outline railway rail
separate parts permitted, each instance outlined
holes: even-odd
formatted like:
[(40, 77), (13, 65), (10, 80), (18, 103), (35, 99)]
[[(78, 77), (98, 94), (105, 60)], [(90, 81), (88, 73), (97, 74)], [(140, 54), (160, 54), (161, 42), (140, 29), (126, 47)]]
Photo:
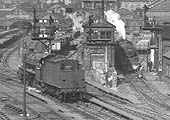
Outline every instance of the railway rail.
[[(5, 91), (1, 90), (1, 94), (5, 95), (8, 99), (13, 99), (13, 101), (17, 101), (17, 103), (20, 103), (20, 107), (23, 104), (22, 101), (20, 101), (22, 99), (21, 94), (22, 96), (22, 92), (21, 92), (23, 88), (22, 89), (22, 84), (19, 83), (19, 80), (17, 76), (16, 71), (10, 69), (6, 61), (10, 55), (11, 54), (15, 51), (20, 43), (19, 42), (15, 43), (14, 47), (9, 47), (3, 50), (4, 53), (2, 59), (2, 66), (0, 70), (1, 70), (0, 76), (1, 78), (1, 85), (8, 87), (4, 89), (11, 89), (11, 91), (16, 91), (18, 88), (19, 90), (13, 94), (8, 94), (7, 91)], [(29, 107), (30, 105), (30, 103), (28, 107), (27, 105), (27, 110), (32, 111), (32, 113), (36, 113), (36, 119), (45, 120), (55, 119), (64, 120), (70, 120), (69, 118), (65, 118), (67, 117), (61, 115), (56, 112), (52, 111), (50, 108), (46, 107), (47, 110), (48, 108), (48, 111), (42, 112), (37, 112), (37, 110), (32, 109), (34, 108)], [(11, 105), (5, 104), (5, 108), (11, 109), (15, 111), (20, 111), (20, 113), (23, 113), (22, 109), (17, 107), (14, 106), (16, 105)], [(20, 99), (20, 100), (16, 99), (15, 99), (18, 93), (20, 93), (20, 97), (18, 96)], [(45, 110), (45, 106), (41, 106), (44, 107)], [(27, 36), (26, 38), (23, 39), (27, 39)], [(3, 115), (2, 113), (1, 117)], [(3, 88), (2, 86), (0, 87)], [(5, 118), (4, 116), (3, 118)], [(29, 98), (30, 100), (30, 97)], [(37, 100), (36, 101), (37, 103)]]
[[(1, 74), (0, 76), (4, 78), (5, 79), (1, 81), (3, 85), (4, 83), (8, 85), (8, 88), (10, 88), (9, 85), (13, 86), (15, 88), (13, 88), (15, 91), (16, 87), (15, 89), (16, 85), (19, 89), (19, 87), (22, 88), (22, 85), (18, 83), (13, 82), (15, 81), (19, 81), (15, 79), (14, 81), (14, 78), (12, 78), (8, 77), (12, 75), (7, 74), (9, 75)], [(8, 58), (12, 51), (13, 53), (13, 50), (12, 50), (6, 52), (8, 53), (4, 56), (3, 65), (4, 68), (0, 69), (3, 70), (6, 74), (7, 72), (10, 73), (14, 73), (12, 72), (11, 72), (9, 67), (6, 63), (6, 59)], [(95, 119), (99, 119), (99, 117), (95, 115), (96, 113), (95, 111), (95, 114), (91, 112), (90, 114), (89, 110), (90, 112), (89, 108), (85, 110), (82, 110), (81, 112), (82, 114), (86, 113), (87, 114), (86, 117), (89, 117), (90, 119), (90, 117)], [(73, 104), (72, 107), (73, 108), (75, 109), (73, 110), (78, 109), (76, 111), (78, 112), (80, 108), (80, 104), (79, 106), (78, 104), (79, 107), (77, 108), (73, 107)], [(47, 113), (43, 113), (47, 115), (48, 114), (50, 113), (45, 112)], [(101, 112), (97, 115), (100, 115), (101, 118)], [(115, 116), (114, 114), (114, 118), (115, 120)], [(9, 106), (8, 104), (7, 106)]]
[[(144, 120), (166, 120), (170, 119), (166, 116), (162, 116), (162, 114), (156, 111), (155, 111), (148, 109), (144, 108), (142, 109), (139, 107), (135, 107), (135, 104), (122, 104), (122, 102), (114, 101), (115, 100), (111, 98), (109, 101), (108, 97), (100, 97), (103, 95), (99, 95), (97, 99), (99, 99), (99, 100), (112, 106), (117, 109), (115, 110), (117, 111), (121, 110), (120, 113), (125, 112), (125, 113), (129, 113), (131, 115), (135, 116)], [(99, 89), (99, 92), (101, 88), (96, 88), (98, 87), (96, 86), (95, 85), (96, 89)]]
[(155, 89), (147, 83), (146, 84), (146, 80), (143, 78), (137, 78), (136, 75), (137, 77), (136, 73), (135, 73), (128, 76), (127, 77), (129, 80), (134, 89), (137, 91), (139, 99), (140, 99), (147, 104), (152, 108), (155, 110), (155, 109), (161, 113), (163, 115), (168, 118), (170, 117), (169, 115), (170, 107), (166, 102), (168, 100), (170, 100), (170, 97), (164, 95), (157, 90)]
[[(27, 96), (28, 99), (29, 97), (29, 100), (26, 107), (29, 114), (33, 116), (34, 116), (34, 120), (36, 117), (36, 119), (41, 120), (46, 120), (55, 119), (53, 118), (60, 120), (70, 120), (70, 119), (57, 113), (57, 112), (51, 109), (47, 106), (42, 104), (42, 101), (38, 101), (37, 99), (33, 98)], [(17, 110), (19, 115), (23, 114), (22, 108), (19, 108), (23, 105), (22, 98), (22, 89), (15, 87), (17, 86), (12, 86), (6, 82), (1, 82), (1, 89), (0, 93), (5, 96), (9, 99), (13, 101), (11, 104), (13, 105), (6, 105), (6, 107), (14, 109), (16, 112)], [(38, 112), (37, 109), (39, 108), (41, 108), (45, 110), (46, 111)], [(14, 104), (13, 102), (17, 103), (18, 104)], [(29, 101), (30, 101), (32, 102), (29, 103)], [(32, 103), (34, 104), (31, 104)], [(29, 120), (29, 117), (28, 118)]]
[[(99, 109), (91, 110), (92, 109), (90, 105), (87, 109), (86, 107), (88, 106), (84, 106), (82, 103), (81, 105), (79, 104), (74, 103), (76, 104), (72, 105), (70, 104), (69, 106), (71, 107), (68, 107), (73, 109), (74, 107), (74, 111), (79, 112), (80, 112), (80, 108), (84, 108), (85, 109), (81, 109), (81, 114), (85, 114), (83, 113), (89, 114), (85, 116), (87, 117), (91, 117), (90, 116), (96, 119), (96, 118), (99, 119), (106, 118), (110, 119), (108, 118), (117, 119), (119, 118), (127, 120), (126, 119), (130, 120), (128, 119), (135, 119), (135, 120), (139, 119), (134, 116), (128, 116), (128, 113), (127, 116), (125, 112), (123, 116), (121, 113), (117, 113), (112, 111), (110, 114), (102, 113), (102, 111), (99, 112), (97, 116), (96, 111)], [(3, 77), (8, 77), (8, 80), (6, 80), (6, 79), (1, 82), (6, 82), (8, 84), (12, 84), (12, 86), (18, 86), (16, 87), (21, 86), (22, 88), (22, 85), (20, 85), (17, 83), (12, 82), (12, 79), (14, 78), (9, 78), (9, 75), (5, 76), (4, 74)], [(93, 105), (94, 103), (95, 105), (99, 103), (96, 102), (96, 103), (93, 101)], [(4, 58), (7, 59), (8, 55), (7, 57)], [(100, 104), (97, 106), (101, 106)], [(6, 67), (8, 66), (3, 66)], [(14, 80), (17, 81), (19, 80)], [(75, 107), (76, 106), (78, 107)], [(102, 117), (103, 116), (105, 117)]]
[(5, 120), (11, 120), (7, 115), (0, 111), (0, 119)]
[[(86, 103), (82, 103), (80, 104), (76, 103), (72, 104), (65, 104), (68, 108), (73, 109), (75, 110), (72, 110), (86, 115), (83, 116), (89, 117), (89, 118), (93, 116), (93, 119), (114, 119), (119, 120), (117, 119), (130, 120), (168, 120), (168, 116), (160, 116), (163, 114), (159, 113), (156, 113), (155, 111), (145, 110), (137, 110), (137, 108), (130, 106), (132, 103), (130, 101), (123, 99), (117, 97), (110, 93), (105, 92), (104, 90), (100, 89), (95, 86), (92, 85), (93, 87), (98, 89), (101, 93), (100, 95), (96, 96), (89, 94), (90, 98), (88, 101), (91, 104), (87, 106)], [(9, 81), (10, 79), (10, 82), (5, 79), (6, 80), (1, 81), (3, 85), (4, 84), (6, 84), (10, 89), (9, 85), (14, 87), (19, 86), (21, 86), (22, 89), (22, 85), (18, 85), (20, 84), (14, 82), (15, 80), (13, 81), (14, 78), (10, 78), (9, 75), (5, 76), (5, 75), (0, 75), (1, 76), (3, 76), (4, 79), (6, 76)], [(43, 119), (51, 119), (46, 117), (49, 116), (51, 115), (49, 114), (55, 115), (53, 114), (57, 114), (58, 117), (59, 115), (55, 111), (51, 112), (53, 110), (50, 110), (50, 112), (47, 112), (37, 113), (38, 116), (42, 116)], [(7, 72), (7, 67), (9, 71), (10, 71), (10, 68), (8, 68), (10, 66), (6, 65), (3, 66), (6, 68), (2, 68)], [(12, 53), (10, 52), (9, 52), (4, 59), (4, 65), (6, 62), (7, 57)], [(62, 116), (61, 115), (59, 119), (68, 119), (66, 118), (62, 118)], [(102, 95), (106, 94), (107, 93), (106, 97)], [(99, 110), (100, 108), (100, 112)]]

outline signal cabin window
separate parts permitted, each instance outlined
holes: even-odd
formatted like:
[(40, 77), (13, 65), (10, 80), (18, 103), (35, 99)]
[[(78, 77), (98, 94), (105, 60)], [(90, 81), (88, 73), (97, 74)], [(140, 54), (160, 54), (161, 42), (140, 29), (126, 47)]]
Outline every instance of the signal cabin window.
[(84, 7), (87, 8), (92, 8), (93, 7), (92, 4), (93, 6), (92, 1), (86, 1), (88, 2), (84, 2)]
[(109, 31), (104, 31), (100, 32), (100, 39), (111, 39), (111, 32)]
[(111, 32), (106, 32), (106, 39), (111, 39)]
[(93, 35), (93, 39), (98, 39), (98, 31), (94, 31)]
[(105, 32), (103, 31), (101, 32), (100, 33), (100, 37), (101, 39), (105, 39)]
[(102, 2), (96, 2), (95, 4), (95, 8), (96, 8), (99, 9), (97, 8), (102, 8)]

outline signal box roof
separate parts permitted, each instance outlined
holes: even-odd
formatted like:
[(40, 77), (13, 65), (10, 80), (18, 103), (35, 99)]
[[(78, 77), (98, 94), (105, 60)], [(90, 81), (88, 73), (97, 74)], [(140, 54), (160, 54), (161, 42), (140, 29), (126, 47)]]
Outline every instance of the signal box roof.
[[(116, 27), (104, 19), (99, 17), (94, 17), (91, 19), (94, 19), (94, 21), (91, 25), (92, 28), (114, 28)], [(85, 28), (88, 28), (89, 27), (89, 23), (87, 22), (83, 24), (84, 29)]]

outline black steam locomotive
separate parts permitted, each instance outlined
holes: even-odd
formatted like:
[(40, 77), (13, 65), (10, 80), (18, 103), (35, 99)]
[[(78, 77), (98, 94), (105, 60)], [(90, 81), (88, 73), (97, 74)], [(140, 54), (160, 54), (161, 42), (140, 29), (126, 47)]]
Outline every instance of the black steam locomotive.
[(122, 40), (124, 39), (120, 40), (116, 43), (115, 50), (115, 65), (116, 65), (115, 67), (122, 73), (126, 74), (132, 72), (134, 72), (135, 68), (138, 66), (139, 62), (139, 57), (137, 52), (137, 48), (134, 46), (132, 42), (128, 40)]

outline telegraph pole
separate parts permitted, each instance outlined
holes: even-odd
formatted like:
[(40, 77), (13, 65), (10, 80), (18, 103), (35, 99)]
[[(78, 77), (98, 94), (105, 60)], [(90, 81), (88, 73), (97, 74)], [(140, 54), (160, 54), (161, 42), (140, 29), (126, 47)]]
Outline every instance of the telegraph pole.
[[(50, 37), (53, 38), (54, 33), (53, 35), (52, 23), (54, 22), (54, 21), (52, 17), (50, 15), (49, 17), (49, 21), (50, 33)], [(50, 39), (49, 39), (48, 52), (49, 53), (51, 53), (52, 47), (52, 45), (51, 40), (53, 39)]]
[[(108, 41), (105, 41), (105, 75), (106, 87), (108, 87)], [(102, 0), (102, 17), (104, 20), (104, 0)]]
[(26, 44), (24, 40), (24, 42), (22, 51), (22, 55), (23, 69), (23, 73), (24, 71), (23, 78), (23, 114), (24, 120), (27, 120), (27, 116), (26, 107), (26, 62), (25, 64), (26, 58)]

